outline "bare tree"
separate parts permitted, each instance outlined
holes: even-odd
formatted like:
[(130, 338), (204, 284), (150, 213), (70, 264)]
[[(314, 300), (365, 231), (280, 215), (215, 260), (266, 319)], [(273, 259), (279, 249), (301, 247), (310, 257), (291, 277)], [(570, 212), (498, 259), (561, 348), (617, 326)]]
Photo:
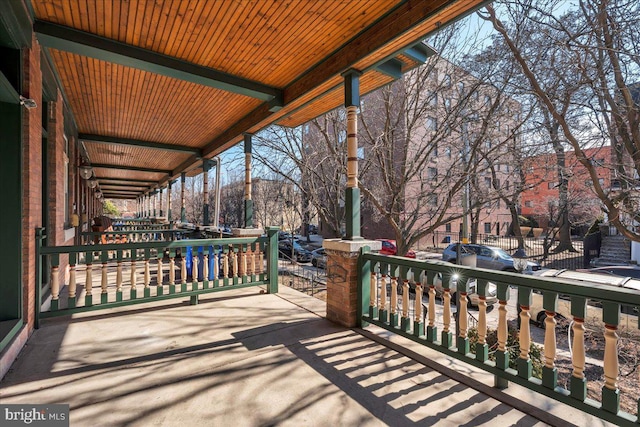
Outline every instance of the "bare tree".
[[(502, 4), (498, 9), (488, 6), (482, 16), (491, 22), (522, 71), (532, 92), (537, 96), (552, 128), (557, 126), (559, 142), (569, 144), (591, 177), (594, 192), (602, 203), (609, 220), (627, 238), (640, 242), (640, 235), (636, 230), (640, 203), (636, 189), (640, 170), (640, 116), (637, 84), (640, 80), (640, 58), (638, 54), (640, 14), (640, 5), (636, 2), (621, 0), (580, 1), (561, 16), (554, 15), (558, 1), (543, 1), (535, 2), (518, 0)], [(618, 185), (609, 189), (601, 183), (595, 166), (584, 151), (586, 147), (602, 146), (610, 143), (617, 154), (612, 173)], [(497, 10), (504, 14), (498, 18)], [(545, 63), (553, 66), (540, 67)], [(541, 37), (530, 37), (537, 34)]]

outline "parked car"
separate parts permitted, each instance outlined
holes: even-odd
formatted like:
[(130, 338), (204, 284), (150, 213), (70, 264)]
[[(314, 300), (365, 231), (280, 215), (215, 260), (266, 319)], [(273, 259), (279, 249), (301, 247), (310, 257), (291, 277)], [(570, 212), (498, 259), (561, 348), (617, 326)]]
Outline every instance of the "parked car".
[[(469, 282), (469, 292), (467, 295), (469, 307), (478, 307), (480, 296), (476, 293), (477, 289), (477, 283), (476, 279), (471, 279)], [(486, 302), (488, 307), (491, 307), (498, 302), (497, 295), (497, 287), (494, 283), (490, 282), (487, 284), (486, 295)], [(435, 278), (434, 283), (437, 298), (442, 298), (444, 291), (442, 280), (442, 275), (438, 273)], [(450, 284), (453, 305), (455, 303), (456, 293), (456, 276), (454, 275)], [(410, 288), (410, 293), (415, 293), (415, 288), (413, 284), (413, 277), (411, 277)], [(428, 299), (428, 289), (425, 288), (423, 295), (423, 301)]]
[(279, 256), (290, 259), (292, 258), (292, 253), (297, 262), (303, 263), (311, 261), (311, 252), (305, 249), (296, 241), (292, 242), (288, 240), (280, 240), (278, 246)]
[[(640, 280), (618, 276), (607, 273), (596, 273), (591, 270), (576, 271), (566, 270), (556, 270), (550, 269), (541, 273), (541, 277), (557, 277), (574, 281), (578, 283), (602, 287), (602, 285), (609, 286), (613, 289), (623, 287), (640, 291)], [(588, 299), (585, 320), (585, 328), (603, 332), (604, 326), (601, 302), (596, 300)], [(638, 326), (638, 311), (636, 307), (621, 305), (620, 310), (620, 321), (618, 325), (619, 329), (636, 335), (639, 333)], [(532, 294), (532, 303), (530, 307), (531, 319), (541, 327), (545, 326), (546, 315), (543, 306), (543, 295), (535, 290)], [(569, 295), (559, 294), (556, 313), (556, 320), (572, 320), (571, 309), (571, 299)]]
[(290, 240), (292, 237), (291, 233), (283, 231), (279, 231), (278, 234), (278, 240)]
[(593, 268), (586, 270), (579, 270), (579, 271), (591, 273), (611, 274), (611, 275), (623, 277), (628, 277), (636, 279), (640, 279), (640, 267), (636, 266), (628, 265), (621, 266), (606, 266)]
[[(476, 267), (481, 268), (515, 272), (514, 261), (512, 256), (502, 249), (497, 247), (475, 244), (462, 244), (461, 249), (461, 256), (476, 255)], [(443, 252), (442, 259), (447, 262), (456, 263), (457, 258), (458, 242), (448, 246)], [(526, 269), (523, 273), (530, 274), (541, 269), (540, 264), (528, 260)]]
[(327, 256), (324, 248), (320, 248), (311, 252), (311, 259), (312, 265), (316, 267), (325, 269), (326, 268), (327, 260)]
[[(395, 240), (385, 239), (376, 239), (382, 243), (382, 247), (379, 253), (383, 255), (397, 255), (397, 248)], [(409, 250), (404, 256), (408, 258), (416, 258), (416, 254), (413, 250)]]

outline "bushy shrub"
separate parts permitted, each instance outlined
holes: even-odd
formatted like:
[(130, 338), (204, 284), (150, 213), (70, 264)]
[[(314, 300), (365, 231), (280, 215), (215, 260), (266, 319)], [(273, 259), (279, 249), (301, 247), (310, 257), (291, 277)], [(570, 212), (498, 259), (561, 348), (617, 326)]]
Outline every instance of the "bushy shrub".
[[(506, 345), (509, 355), (509, 367), (516, 370), (516, 362), (520, 354), (520, 346), (517, 329), (509, 326)], [(535, 343), (531, 342), (529, 350), (529, 356), (532, 362), (532, 374), (534, 378), (542, 379), (542, 369), (544, 365), (543, 357), (543, 348)], [(489, 348), (489, 359), (495, 361), (495, 352), (498, 348), (497, 329), (488, 329), (485, 340)], [(478, 342), (478, 332), (477, 328), (471, 328), (467, 331), (470, 344), (470, 351), (475, 354), (476, 346)]]

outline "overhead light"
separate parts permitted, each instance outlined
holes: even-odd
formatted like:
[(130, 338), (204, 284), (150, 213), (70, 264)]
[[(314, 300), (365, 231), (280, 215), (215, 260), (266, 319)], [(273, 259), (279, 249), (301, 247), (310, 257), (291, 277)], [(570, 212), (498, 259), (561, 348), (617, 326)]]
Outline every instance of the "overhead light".
[(97, 180), (93, 179), (90, 179), (87, 181), (89, 188), (96, 188), (98, 184)]
[(20, 96), (20, 104), (24, 106), (24, 107), (28, 109), (32, 109), (37, 108), (37, 104), (35, 100), (29, 98), (23, 97), (25, 96)]
[(95, 197), (96, 199), (100, 199), (104, 196), (103, 195), (102, 193), (98, 191), (98, 192), (95, 193)]
[(83, 161), (83, 163), (79, 166), (78, 167), (79, 173), (82, 179), (87, 180), (92, 177), (93, 171), (93, 170), (90, 164), (88, 164)]

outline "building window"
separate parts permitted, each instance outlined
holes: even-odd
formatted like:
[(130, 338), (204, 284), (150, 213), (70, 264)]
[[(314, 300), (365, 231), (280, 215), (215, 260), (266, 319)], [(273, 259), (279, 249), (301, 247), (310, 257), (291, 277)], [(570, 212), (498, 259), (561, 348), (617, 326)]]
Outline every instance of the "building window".
[(556, 187), (556, 184), (552, 182), (548, 182), (547, 185), (548, 189), (552, 189)]
[(428, 130), (433, 132), (437, 131), (437, 119), (434, 117), (430, 116), (428, 117), (427, 117), (425, 125), (427, 129)]
[(428, 178), (433, 180), (437, 178), (437, 168), (431, 167), (429, 167), (427, 168)]
[(449, 74), (445, 74), (443, 81), (445, 88), (450, 88), (451, 86), (451, 77)]
[(484, 225), (484, 233), (486, 234), (490, 234), (492, 230), (492, 226), (490, 222), (485, 222)]
[(484, 178), (485, 186), (487, 186), (489, 189), (492, 185), (492, 179), (490, 177), (486, 177)]
[(451, 223), (447, 223), (446, 225), (445, 223), (445, 231), (447, 232), (451, 232), (452, 230)]
[(451, 159), (452, 155), (452, 151), (450, 146), (447, 146), (445, 149), (445, 154), (448, 159)]
[(438, 206), (438, 202), (437, 195), (435, 194), (430, 194), (427, 199), (427, 201), (428, 205), (432, 207), (436, 207)]
[(598, 181), (600, 186), (603, 187), (604, 185), (604, 178), (599, 178)]
[(438, 150), (438, 146), (437, 142), (433, 144), (432, 156), (437, 157), (439, 154)]
[(528, 207), (533, 207), (533, 202), (531, 200), (527, 200), (526, 202), (525, 200), (525, 206)]
[(445, 109), (448, 113), (451, 109), (451, 99), (449, 98), (445, 98), (444, 103)]
[(457, 86), (458, 88), (459, 94), (464, 94), (464, 91), (465, 87), (464, 82), (458, 82)]
[(431, 91), (429, 91), (428, 94), (428, 105), (435, 108), (436, 107), (437, 107), (438, 100), (438, 96), (437, 92)]

